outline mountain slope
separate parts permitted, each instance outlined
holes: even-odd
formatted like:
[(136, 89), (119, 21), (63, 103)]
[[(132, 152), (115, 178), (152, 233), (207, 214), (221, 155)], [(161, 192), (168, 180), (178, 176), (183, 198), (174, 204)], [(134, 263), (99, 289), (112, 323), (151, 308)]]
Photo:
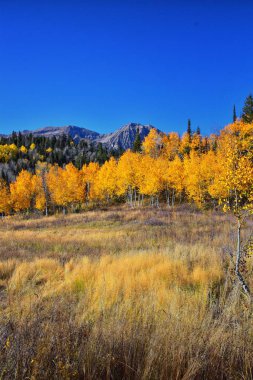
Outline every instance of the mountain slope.
[(137, 130), (139, 130), (140, 136), (142, 141), (148, 135), (150, 130), (155, 127), (148, 125), (144, 125), (136, 123), (130, 123), (123, 126), (119, 129), (114, 132), (109, 134), (105, 134), (98, 138), (96, 141), (101, 143), (110, 149), (124, 149), (124, 150), (132, 148), (136, 136)]
[(115, 131), (111, 133), (105, 134), (100, 134), (94, 131), (88, 129), (75, 126), (51, 127), (47, 127), (34, 130), (25, 130), (21, 132), (23, 135), (27, 135), (31, 134), (36, 137), (40, 136), (49, 137), (57, 136), (68, 135), (77, 142), (83, 139), (89, 140), (96, 144), (100, 143), (110, 150), (114, 149), (115, 150), (122, 149), (124, 150), (132, 148), (136, 135), (138, 129), (139, 131), (142, 142), (147, 135), (148, 135), (150, 130), (155, 127), (148, 125), (143, 125), (139, 123), (128, 123)]
[(28, 134), (32, 133), (35, 136), (41, 136), (50, 137), (57, 136), (65, 134), (71, 136), (72, 139), (77, 140), (84, 139), (88, 139), (93, 140), (100, 136), (99, 133), (89, 130), (85, 128), (81, 128), (76, 126), (64, 126), (62, 127), (48, 127), (37, 129), (33, 131), (30, 131), (26, 130), (21, 133), (24, 134)]

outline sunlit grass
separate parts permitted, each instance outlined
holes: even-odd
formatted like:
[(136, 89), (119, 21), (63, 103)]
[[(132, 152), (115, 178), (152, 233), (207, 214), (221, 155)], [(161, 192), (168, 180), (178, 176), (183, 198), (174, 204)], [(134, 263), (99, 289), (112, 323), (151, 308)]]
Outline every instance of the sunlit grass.
[[(233, 251), (234, 244), (233, 225), (229, 217), (213, 213), (202, 214), (194, 211), (142, 210), (123, 210), (92, 211), (85, 214), (34, 219), (8, 218), (0, 224), (0, 303), (2, 307), (0, 314), (0, 378), (8, 378), (107, 379), (228, 379), (241, 378), (250, 379), (253, 366), (253, 348), (252, 307), (240, 294), (239, 288), (233, 286), (233, 260), (226, 251)], [(249, 285), (253, 282), (248, 275)]]

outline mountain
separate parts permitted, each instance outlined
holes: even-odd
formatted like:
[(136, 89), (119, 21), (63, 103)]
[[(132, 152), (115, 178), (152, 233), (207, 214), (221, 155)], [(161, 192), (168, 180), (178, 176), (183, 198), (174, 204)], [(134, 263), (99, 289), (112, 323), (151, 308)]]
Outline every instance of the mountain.
[[(94, 131), (88, 129), (75, 126), (51, 127), (47, 127), (34, 130), (25, 130), (21, 132), (23, 135), (27, 135), (31, 134), (36, 137), (41, 136), (47, 137), (60, 136), (65, 134), (71, 136), (71, 138), (77, 142), (83, 139), (88, 140), (96, 144), (100, 143), (104, 146), (110, 150), (115, 149), (113, 150), (124, 149), (122, 150), (131, 149), (133, 145), (137, 131), (139, 129), (140, 136), (142, 141), (148, 135), (150, 130), (155, 127), (148, 125), (143, 125), (139, 123), (128, 123), (115, 131), (111, 133), (105, 134), (100, 134)], [(3, 137), (9, 137), (4, 135), (3, 135)]]
[(139, 130), (140, 136), (142, 141), (148, 135), (150, 130), (155, 127), (148, 125), (144, 125), (136, 123), (130, 123), (123, 126), (119, 129), (114, 132), (107, 134), (101, 135), (96, 141), (101, 143), (110, 149), (124, 149), (124, 150), (132, 148), (136, 136), (137, 130)]
[(28, 134), (32, 133), (35, 136), (41, 136), (50, 137), (57, 136), (65, 134), (65, 135), (69, 135), (74, 140), (86, 139), (93, 140), (99, 137), (99, 133), (89, 130), (85, 128), (81, 128), (76, 126), (65, 126), (61, 127), (48, 127), (37, 129), (32, 131), (26, 130), (20, 133), (24, 134)]

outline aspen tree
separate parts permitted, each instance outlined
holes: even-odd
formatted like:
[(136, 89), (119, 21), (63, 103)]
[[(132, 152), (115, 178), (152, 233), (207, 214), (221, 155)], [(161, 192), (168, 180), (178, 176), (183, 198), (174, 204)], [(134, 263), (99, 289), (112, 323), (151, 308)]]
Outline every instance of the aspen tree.
[(228, 126), (222, 131), (219, 143), (219, 149), (218, 156), (219, 170), (214, 171), (215, 175), (214, 182), (209, 189), (210, 194), (217, 199), (225, 212), (230, 210), (237, 220), (237, 247), (236, 254), (235, 273), (245, 293), (250, 294), (250, 291), (242, 275), (240, 270), (242, 251), (242, 246), (241, 231), (248, 216), (253, 213), (253, 124), (247, 124), (237, 120), (235, 123)]

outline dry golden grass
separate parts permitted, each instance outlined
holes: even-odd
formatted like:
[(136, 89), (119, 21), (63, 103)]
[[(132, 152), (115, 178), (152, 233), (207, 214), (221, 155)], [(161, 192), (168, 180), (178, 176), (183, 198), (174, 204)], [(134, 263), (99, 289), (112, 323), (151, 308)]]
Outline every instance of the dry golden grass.
[[(233, 283), (234, 279), (232, 271), (233, 260), (230, 256), (234, 246), (233, 220), (228, 216), (215, 213), (200, 213), (190, 209), (160, 210), (143, 209), (133, 210), (123, 208), (88, 212), (84, 214), (33, 219), (7, 218), (0, 223), (0, 379), (202, 379), (251, 379), (253, 364), (253, 342), (252, 307)], [(249, 260), (247, 278), (249, 284), (253, 285), (250, 274), (252, 265)]]

